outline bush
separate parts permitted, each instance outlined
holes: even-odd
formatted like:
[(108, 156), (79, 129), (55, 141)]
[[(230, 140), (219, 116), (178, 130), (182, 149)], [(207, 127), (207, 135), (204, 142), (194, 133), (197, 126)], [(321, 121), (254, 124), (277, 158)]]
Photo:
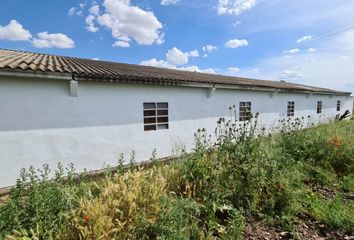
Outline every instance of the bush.
[(80, 205), (73, 212), (68, 221), (71, 223), (63, 230), (63, 234), (66, 238), (73, 239), (111, 239), (117, 237), (121, 239), (136, 239), (136, 235), (141, 235), (141, 239), (145, 239), (149, 237), (146, 233), (156, 221), (160, 210), (160, 199), (166, 195), (166, 181), (160, 169), (153, 168), (145, 171), (129, 171), (122, 175), (118, 175), (110, 179), (107, 179), (105, 183), (102, 187), (102, 191), (98, 197), (91, 199), (84, 198), (80, 201)]
[(154, 238), (163, 240), (175, 239), (173, 240), (194, 239), (201, 239), (204, 233), (200, 226), (202, 224), (200, 220), (201, 212), (201, 206), (192, 199), (190, 198), (183, 198), (165, 197), (161, 199), (161, 211), (159, 212), (155, 226), (154, 225), (152, 229), (155, 235)]
[(348, 192), (354, 192), (353, 176), (354, 166), (354, 147), (353, 140), (354, 124), (339, 122), (304, 129), (306, 119), (281, 120), (276, 134), (266, 136), (265, 131), (257, 127), (258, 113), (248, 122), (237, 122), (235, 107), (230, 108), (231, 120), (219, 119), (215, 132), (216, 142), (212, 143), (205, 129), (199, 129), (195, 135), (195, 152), (191, 154), (182, 154), (177, 160), (165, 165), (156, 163), (156, 150), (153, 154), (151, 167), (144, 169), (137, 169), (135, 165), (135, 151), (130, 158), (130, 163), (127, 168), (123, 166), (124, 155), (120, 156), (120, 164), (116, 173), (107, 174), (105, 178), (92, 183), (84, 178), (73, 177), (73, 169), (69, 169), (66, 178), (60, 165), (54, 180), (48, 181), (49, 175), (48, 167), (37, 173), (32, 168), (28, 171), (24, 171), (8, 202), (0, 208), (0, 239), (11, 232), (7, 239), (146, 239), (242, 239), (245, 218), (254, 218), (282, 226), (284, 230), (293, 231), (299, 215), (304, 212), (321, 222), (333, 228), (350, 233), (354, 227), (353, 205), (338, 197), (327, 200), (323, 199), (306, 186), (308, 184), (329, 187), (333, 190), (340, 188)]
[(27, 172), (24, 168), (21, 172), (20, 177), (17, 181), (16, 187), (12, 190), (8, 201), (4, 205), (0, 206), (0, 238), (5, 236), (15, 230), (22, 232), (27, 232), (24, 230), (29, 230), (28, 235), (35, 234), (40, 238), (45, 238), (59, 229), (67, 223), (63, 218), (64, 214), (77, 207), (81, 197), (92, 197), (91, 189), (94, 188), (79, 179), (74, 179), (74, 168), (71, 166), (66, 172), (59, 163), (55, 176), (55, 180), (49, 182), (50, 171), (48, 166), (44, 165), (43, 169), (36, 171), (31, 166)]

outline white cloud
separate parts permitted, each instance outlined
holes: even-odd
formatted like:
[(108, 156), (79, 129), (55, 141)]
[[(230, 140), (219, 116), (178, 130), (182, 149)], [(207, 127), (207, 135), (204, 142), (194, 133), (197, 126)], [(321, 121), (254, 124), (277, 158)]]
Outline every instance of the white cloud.
[(181, 0), (161, 0), (161, 5), (166, 5), (164, 6), (176, 4)]
[(214, 69), (210, 68), (205, 69), (201, 69), (195, 65), (183, 67), (178, 67), (167, 62), (163, 60), (157, 60), (154, 58), (146, 61), (143, 61), (140, 63), (141, 65), (157, 67), (163, 68), (167, 68), (171, 69), (187, 71), (196, 72), (207, 73), (211, 74), (215, 74), (216, 72)]
[(308, 51), (310, 53), (316, 52), (317, 51), (316, 48), (309, 48)]
[(99, 28), (95, 26), (94, 21), (96, 17), (93, 15), (88, 15), (85, 20), (86, 26), (87, 24), (86, 29), (91, 32), (95, 32), (99, 31)]
[(140, 45), (162, 44), (164, 42), (162, 30), (163, 26), (156, 17), (153, 12), (144, 10), (136, 6), (132, 5), (130, 0), (104, 0), (103, 6), (105, 10), (103, 14), (99, 14), (99, 8), (92, 9), (91, 14), (93, 17), (92, 21), (87, 21), (88, 29), (95, 30), (95, 26), (90, 24), (98, 23), (100, 25), (111, 31), (113, 37), (118, 40), (128, 42), (133, 40)]
[(155, 42), (156, 42), (156, 44), (160, 45), (164, 43), (165, 39), (164, 41), (164, 35), (166, 34), (162, 33), (161, 33), (158, 38), (157, 38)]
[(167, 52), (166, 56), (166, 60), (158, 60), (155, 58), (149, 59), (151, 60), (142, 61), (140, 64), (142, 65), (158, 67), (174, 69), (189, 71), (215, 74), (216, 72), (214, 69), (210, 68), (205, 69), (201, 69), (198, 67), (194, 65), (190, 66), (185, 66), (179, 67), (180, 65), (184, 65), (188, 63), (189, 59), (189, 57), (199, 57), (199, 51), (195, 50), (188, 52), (184, 52), (175, 47), (174, 47)]
[(168, 51), (166, 55), (167, 62), (173, 65), (183, 65), (188, 63), (189, 59), (189, 57), (199, 57), (199, 53), (198, 50), (194, 50), (189, 52), (184, 52), (179, 49), (175, 47), (174, 47)]
[(83, 12), (82, 10), (84, 9), (85, 5), (84, 3), (80, 3), (78, 7), (71, 7), (68, 11), (68, 16), (70, 16), (70, 17), (74, 15), (81, 16)]
[(77, 8), (73, 7), (69, 9), (68, 14), (69, 16), (73, 16), (75, 14), (76, 10), (76, 9)]
[(279, 74), (279, 78), (285, 80), (295, 80), (305, 78), (305, 75), (300, 72), (305, 68), (302, 66), (295, 66), (293, 67), (292, 67), (283, 71)]
[(215, 70), (211, 68), (205, 69), (201, 69), (198, 67), (194, 65), (193, 66), (185, 67), (181, 67), (177, 69), (180, 70), (195, 72), (199, 72), (204, 73), (215, 74), (216, 72)]
[(98, 15), (99, 13), (99, 6), (97, 5), (92, 6), (89, 10), (89, 12), (93, 15)]
[(237, 26), (242, 24), (242, 22), (238, 20), (239, 21), (235, 21), (232, 25), (233, 27), (237, 27)]
[(5, 26), (1, 26), (0, 24), (0, 39), (12, 41), (26, 41), (30, 40), (32, 36), (30, 32), (28, 30), (24, 29), (22, 25), (15, 20), (11, 20), (9, 24)]
[[(309, 54), (305, 52), (294, 55), (292, 58), (285, 58), (282, 56), (276, 56), (259, 60), (258, 64), (249, 67), (258, 68), (262, 71), (261, 79), (277, 79), (286, 78), (296, 83), (322, 87), (345, 91), (354, 92), (353, 76), (354, 72), (354, 29), (340, 34), (332, 39), (321, 43), (316, 46), (318, 50), (315, 54)], [(242, 71), (242, 76), (249, 77), (260, 77), (259, 75), (251, 73), (246, 74)], [(292, 66), (303, 66), (296, 68)], [(342, 59), (341, 56), (347, 56)]]
[(300, 52), (300, 49), (297, 48), (293, 48), (295, 49), (286, 50), (282, 53), (284, 53), (284, 55), (291, 55), (296, 54)]
[(311, 35), (308, 35), (304, 36), (300, 38), (295, 42), (297, 43), (302, 43), (308, 41), (312, 39), (312, 36)]
[(256, 4), (256, 0), (218, 0), (218, 4), (217, 9), (218, 14), (223, 15), (221, 14), (239, 15), (243, 12), (250, 9)]
[(245, 46), (248, 46), (248, 41), (245, 39), (232, 39), (230, 40), (225, 43), (225, 47), (230, 48), (237, 48)]
[(229, 67), (228, 70), (230, 73), (236, 73), (240, 72), (241, 69), (237, 67)]
[(52, 34), (48, 34), (48, 32), (42, 32), (37, 34), (37, 38), (34, 38), (32, 42), (33, 46), (39, 48), (71, 48), (75, 47), (75, 44), (73, 40), (64, 34), (60, 33)]
[(210, 45), (205, 45), (207, 46), (203, 46), (202, 49), (205, 53), (206, 52), (210, 53), (218, 49), (216, 46)]
[(118, 47), (124, 47), (125, 48), (130, 47), (130, 46), (129, 42), (123, 41), (117, 41), (111, 46)]
[(166, 68), (176, 69), (176, 66), (170, 64), (163, 60), (158, 60), (154, 58), (152, 58), (152, 59), (144, 61), (143, 60), (140, 64), (142, 65), (151, 66), (157, 67)]

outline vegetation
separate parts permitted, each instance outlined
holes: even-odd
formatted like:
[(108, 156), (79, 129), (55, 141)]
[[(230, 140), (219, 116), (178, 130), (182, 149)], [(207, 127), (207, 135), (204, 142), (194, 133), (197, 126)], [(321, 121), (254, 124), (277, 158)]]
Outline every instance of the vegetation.
[[(125, 168), (120, 164), (114, 173), (108, 173), (101, 179), (91, 180), (86, 175), (74, 176), (72, 167), (64, 173), (63, 167), (59, 165), (53, 180), (48, 181), (50, 172), (47, 166), (38, 172), (31, 169), (22, 171), (16, 187), (4, 205), (0, 206), (0, 239), (183, 239), (242, 239), (246, 221), (253, 219), (275, 225), (280, 225), (284, 230), (296, 233), (295, 224), (300, 221), (314, 220), (343, 233), (354, 234), (354, 201), (346, 196), (354, 194), (354, 121), (338, 122), (317, 126), (306, 126), (309, 119), (281, 120), (272, 135), (257, 127), (258, 114), (249, 122), (238, 122), (234, 114), (230, 120), (220, 119), (215, 130), (216, 145), (212, 143), (211, 138), (202, 128), (195, 135), (196, 141), (194, 154), (181, 154), (179, 159), (166, 165), (153, 160), (153, 166), (145, 169)], [(135, 160), (133, 155), (129, 161), (133, 164)], [(120, 163), (124, 160), (121, 155)]]

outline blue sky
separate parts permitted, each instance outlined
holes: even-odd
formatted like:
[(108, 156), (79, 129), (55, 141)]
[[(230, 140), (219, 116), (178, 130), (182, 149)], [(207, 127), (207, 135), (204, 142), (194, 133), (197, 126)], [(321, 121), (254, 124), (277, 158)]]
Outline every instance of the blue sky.
[(282, 79), (286, 81), (325, 87), (354, 92), (354, 0), (313, 0), (299, 1), (277, 0), (123, 0), (90, 0), (72, 1), (66, 0), (58, 1), (38, 0), (34, 1), (12, 0), (3, 0), (0, 12), (0, 48), (14, 49), (113, 61), (164, 67), (186, 70), (276, 80)]

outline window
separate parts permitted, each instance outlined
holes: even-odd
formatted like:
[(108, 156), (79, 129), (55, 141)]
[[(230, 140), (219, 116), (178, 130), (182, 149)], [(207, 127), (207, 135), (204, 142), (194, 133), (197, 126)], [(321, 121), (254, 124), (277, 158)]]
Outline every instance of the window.
[(317, 114), (323, 113), (322, 112), (322, 101), (318, 101), (317, 104)]
[(338, 99), (337, 104), (336, 110), (339, 111), (340, 111), (341, 107), (341, 101), (339, 100)]
[(143, 103), (144, 113), (143, 112), (144, 120), (144, 131), (167, 129), (169, 128), (168, 121), (168, 103), (166, 102), (145, 102), (147, 103)]
[(239, 120), (242, 121), (246, 121), (251, 120), (252, 116), (251, 109), (251, 102), (240, 102), (239, 107)]
[(293, 101), (288, 101), (287, 112), (287, 116), (289, 117), (294, 116), (295, 106), (295, 102)]

